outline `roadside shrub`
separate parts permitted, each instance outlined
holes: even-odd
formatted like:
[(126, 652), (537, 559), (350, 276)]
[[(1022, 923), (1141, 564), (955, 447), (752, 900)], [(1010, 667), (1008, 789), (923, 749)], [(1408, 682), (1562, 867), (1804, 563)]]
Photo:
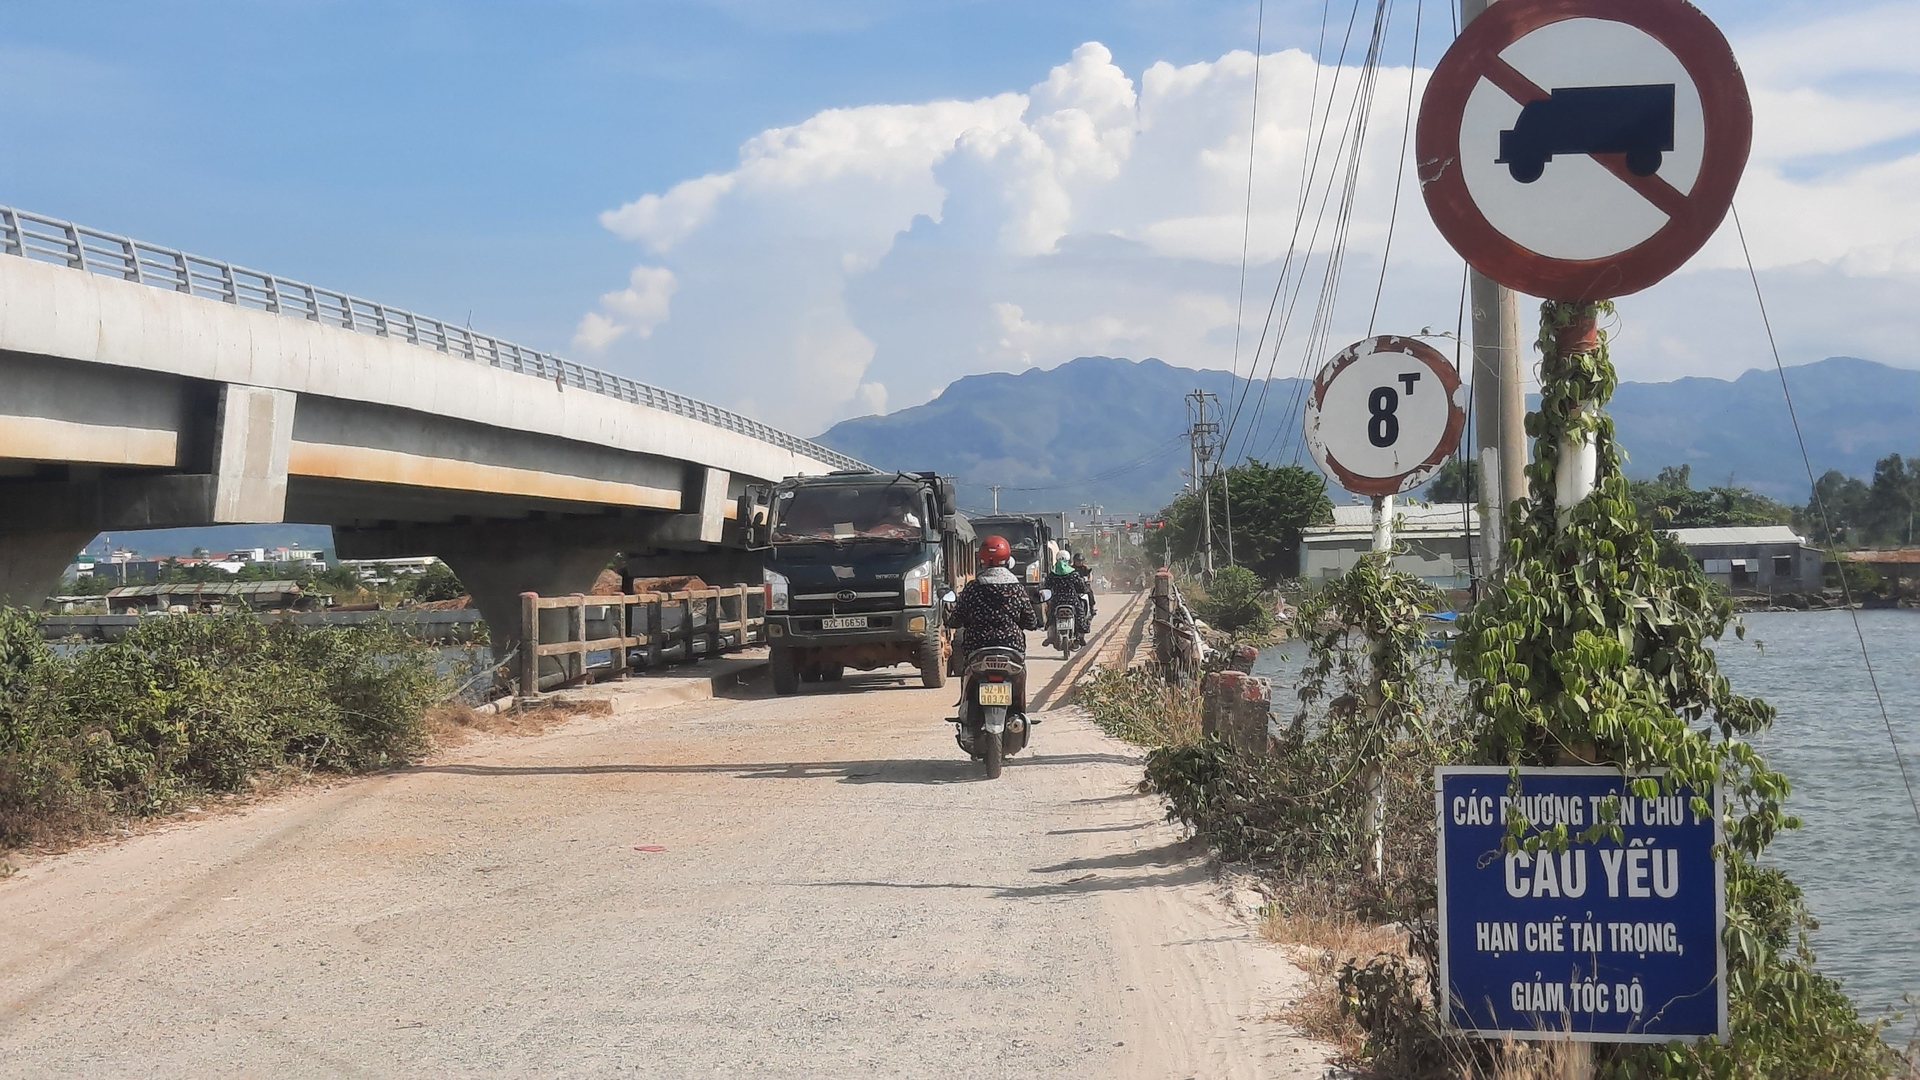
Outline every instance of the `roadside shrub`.
[(1268, 634), (1273, 630), (1275, 621), (1270, 599), (1258, 576), (1249, 568), (1238, 566), (1227, 566), (1216, 569), (1205, 587), (1204, 596), (1195, 603), (1196, 614), (1215, 629), (1234, 636), (1255, 636)]
[(286, 767), (338, 771), (374, 768), (405, 760), (422, 747), (422, 713), (445, 693), (430, 647), (383, 625), (305, 630), (284, 622), (265, 623), (250, 615), (172, 616), (144, 620), (121, 640), (62, 657), (45, 645), (31, 616), (0, 611), (0, 845), (15, 845), (84, 832), (107, 813), (135, 816), (162, 812), (195, 794), (244, 790), (260, 772)]
[(1076, 700), (1089, 714), (1094, 723), (1109, 735), (1149, 748), (1195, 743), (1200, 734), (1201, 702), (1196, 682), (1170, 684), (1143, 671), (1101, 670), (1087, 683), (1078, 688)]

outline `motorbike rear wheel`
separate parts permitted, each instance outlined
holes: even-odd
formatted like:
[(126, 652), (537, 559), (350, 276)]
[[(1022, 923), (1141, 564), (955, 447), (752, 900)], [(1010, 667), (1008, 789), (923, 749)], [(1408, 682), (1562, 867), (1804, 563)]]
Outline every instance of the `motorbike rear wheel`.
[(997, 779), (1001, 777), (1004, 763), (1002, 741), (1002, 734), (982, 730), (977, 738), (977, 748), (980, 752), (986, 768), (986, 774), (989, 779)]

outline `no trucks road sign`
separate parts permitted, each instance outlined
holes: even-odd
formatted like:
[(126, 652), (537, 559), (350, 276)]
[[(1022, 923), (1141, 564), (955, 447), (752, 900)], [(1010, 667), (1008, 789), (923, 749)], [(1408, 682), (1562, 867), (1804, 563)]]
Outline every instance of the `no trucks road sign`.
[(1359, 494), (1382, 496), (1398, 494), (1423, 484), (1456, 448), (1465, 423), (1464, 390), (1449, 361), (1431, 346), (1410, 337), (1380, 336), (1352, 345), (1329, 362), (1316, 377), (1304, 412), (1305, 439), (1316, 463), (1346, 489)]
[(1502, 285), (1549, 300), (1580, 301), (1615, 297), (1643, 290), (1679, 268), (1716, 230), (1730, 206), (1749, 152), (1753, 116), (1743, 77), (1726, 40), (1706, 16), (1683, 0), (1501, 0), (1467, 26), (1438, 64), (1423, 96), (1416, 132), (1416, 157), (1424, 199), (1437, 228), (1471, 266)]

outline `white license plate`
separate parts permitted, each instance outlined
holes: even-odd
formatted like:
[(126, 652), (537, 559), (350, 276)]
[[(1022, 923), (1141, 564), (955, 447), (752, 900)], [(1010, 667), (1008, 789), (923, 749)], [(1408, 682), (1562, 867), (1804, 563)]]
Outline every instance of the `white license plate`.
[(869, 625), (867, 616), (852, 616), (848, 617), (830, 617), (822, 619), (822, 630), (831, 630), (864, 629)]
[(1012, 685), (1005, 683), (979, 683), (976, 688), (978, 704), (986, 705), (1010, 706), (1012, 702)]

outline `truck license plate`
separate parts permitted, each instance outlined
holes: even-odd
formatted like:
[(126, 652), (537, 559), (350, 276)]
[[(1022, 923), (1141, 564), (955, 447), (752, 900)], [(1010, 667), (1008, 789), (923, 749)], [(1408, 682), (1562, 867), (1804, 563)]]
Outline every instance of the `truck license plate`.
[(1012, 702), (1012, 689), (1011, 684), (1003, 683), (979, 683), (977, 687), (977, 700), (979, 704), (984, 705), (1010, 706)]
[(830, 630), (864, 629), (868, 627), (868, 618), (864, 616), (850, 616), (848, 617), (830, 617), (822, 619), (822, 630)]

